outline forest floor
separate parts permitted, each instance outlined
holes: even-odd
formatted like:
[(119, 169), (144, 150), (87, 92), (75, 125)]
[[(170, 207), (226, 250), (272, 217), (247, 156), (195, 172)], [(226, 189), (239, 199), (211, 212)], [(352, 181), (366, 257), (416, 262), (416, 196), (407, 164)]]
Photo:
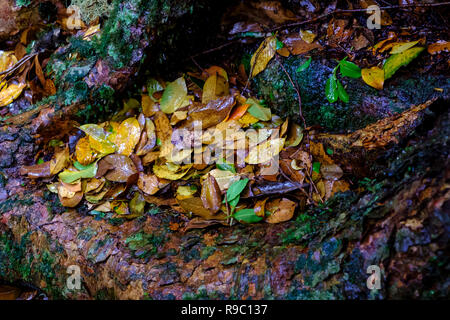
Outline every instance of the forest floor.
[[(449, 119), (449, 3), (404, 1), (381, 1), (379, 16), (364, 10), (376, 1), (329, 2), (313, 1), (288, 1), (236, 2), (211, 8), (202, 1), (169, 1), (163, 6), (157, 1), (115, 0), (109, 13), (98, 16), (102, 5), (81, 9), (81, 15), (74, 17), (60, 1), (21, 4), (2, 18), (14, 27), (0, 29), (0, 192), (0, 299), (13, 299), (307, 299), (429, 299), (449, 297), (449, 233), (450, 222)], [(80, 274), (81, 287), (68, 287), (67, 276)], [(23, 27), (20, 23), (25, 17), (34, 23)], [(3, 0), (9, 9), (15, 3)]]

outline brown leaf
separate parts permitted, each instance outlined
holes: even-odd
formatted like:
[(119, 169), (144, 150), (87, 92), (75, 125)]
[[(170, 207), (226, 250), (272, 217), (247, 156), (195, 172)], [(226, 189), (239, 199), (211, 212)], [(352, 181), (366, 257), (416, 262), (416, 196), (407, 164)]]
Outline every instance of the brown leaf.
[(200, 197), (191, 197), (193, 198), (181, 199), (183, 200), (178, 200), (178, 202), (181, 207), (185, 212), (194, 214), (208, 220), (214, 219), (219, 220), (224, 220), (226, 219), (226, 215), (222, 213), (212, 214), (208, 209), (203, 206), (203, 203)]
[(33, 179), (40, 178), (48, 178), (52, 176), (50, 169), (50, 161), (48, 161), (41, 164), (34, 165), (30, 166), (24, 166), (20, 168), (20, 174), (23, 175), (28, 175), (28, 177)]
[(266, 218), (266, 222), (271, 223), (277, 223), (284, 222), (290, 220), (293, 216), (296, 207), (296, 203), (290, 200), (285, 198), (281, 199), (276, 199), (266, 204), (266, 210), (272, 213)]
[(56, 174), (66, 167), (69, 163), (69, 148), (67, 147), (62, 150), (56, 153), (52, 159), (50, 161), (50, 171), (52, 175)]
[(209, 173), (205, 180), (203, 181), (201, 193), (201, 198), (203, 205), (207, 210), (208, 208), (213, 215), (220, 209), (222, 198), (220, 188), (217, 182), (214, 177)]
[(300, 38), (301, 37), (297, 34), (289, 34), (283, 41), (283, 42), (288, 50), (289, 50), (291, 54), (296, 55), (304, 54), (314, 49), (321, 49), (322, 47), (319, 43), (315, 42), (311, 43), (309, 43)]
[(118, 182), (127, 182), (131, 176), (136, 175), (138, 172), (132, 160), (128, 156), (116, 154), (112, 154), (105, 157), (99, 161), (99, 167), (98, 171), (103, 171), (106, 167), (111, 169), (106, 173), (105, 178), (111, 181)]
[(231, 110), (235, 103), (235, 96), (227, 96), (209, 102), (207, 105), (203, 106), (194, 107), (190, 112), (187, 119), (181, 123), (180, 128), (184, 128), (190, 130), (194, 130), (194, 122), (200, 121), (202, 125), (202, 129), (206, 129), (210, 127), (214, 126), (221, 122), (226, 118), (227, 118)]
[(159, 191), (159, 181), (157, 177), (155, 175), (151, 174), (145, 174), (141, 172), (139, 176), (137, 184), (139, 188), (140, 189), (147, 194), (152, 195)]
[(219, 220), (206, 220), (198, 217), (192, 218), (194, 219), (189, 220), (182, 230), (183, 233), (189, 230), (194, 229), (202, 229), (210, 226), (219, 224), (226, 225), (228, 225), (224, 222)]

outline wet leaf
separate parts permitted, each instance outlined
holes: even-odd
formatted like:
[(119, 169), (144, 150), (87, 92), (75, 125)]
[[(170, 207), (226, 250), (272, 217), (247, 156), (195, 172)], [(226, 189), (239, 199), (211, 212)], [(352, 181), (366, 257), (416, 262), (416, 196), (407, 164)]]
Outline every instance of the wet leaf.
[(263, 41), (259, 47), (255, 52), (252, 57), (250, 63), (252, 71), (251, 73), (252, 78), (264, 70), (269, 62), (274, 56), (276, 52), (276, 36), (270, 36)]
[(379, 90), (383, 89), (384, 81), (385, 77), (384, 70), (375, 66), (371, 68), (366, 68), (361, 70), (362, 78), (365, 83), (374, 88)]
[(202, 100), (202, 104), (206, 104), (211, 101), (228, 94), (229, 92), (229, 88), (228, 81), (223, 77), (216, 74), (212, 74), (206, 81), (203, 87)]
[(88, 137), (84, 137), (80, 139), (79, 139), (76, 146), (75, 153), (77, 161), (81, 163), (83, 165), (87, 165), (93, 162), (94, 161), (97, 154), (96, 153), (90, 146), (89, 139)]
[(346, 91), (343, 86), (339, 80), (337, 80), (337, 87), (338, 91), (339, 99), (345, 103), (348, 103), (349, 101), (349, 97)]
[(221, 205), (222, 197), (219, 185), (215, 179), (211, 174), (208, 174), (202, 185), (201, 195), (201, 199), (204, 207), (210, 211), (213, 215), (219, 211)]
[(90, 147), (95, 150), (99, 153), (103, 155), (109, 154), (115, 152), (116, 148), (112, 142), (107, 139), (108, 135), (103, 128), (95, 124), (87, 124), (81, 126), (80, 129), (88, 135)]
[(150, 174), (145, 174), (141, 172), (138, 179), (137, 184), (139, 188), (140, 189), (144, 192), (150, 195), (152, 195), (159, 191), (159, 181), (156, 175)]
[(416, 41), (408, 42), (404, 42), (396, 43), (392, 48), (390, 52), (391, 55), (401, 53), (414, 46), (418, 43), (419, 43), (420, 39)]
[(227, 121), (238, 120), (245, 114), (247, 110), (250, 106), (250, 104), (243, 104), (234, 108), (228, 118)]
[(8, 105), (14, 101), (15, 99), (19, 97), (26, 85), (27, 84), (21, 83), (17, 83), (19, 84), (12, 83), (14, 84), (6, 85), (0, 92), (0, 107), (2, 107)]
[(158, 99), (155, 99), (153, 95), (155, 93), (164, 90), (164, 89), (162, 86), (156, 79), (152, 78), (148, 80), (146, 86), (147, 86), (148, 96), (149, 98), (155, 102), (158, 102)]
[(261, 221), (262, 219), (263, 221), (263, 217), (256, 215), (254, 209), (243, 209), (233, 214), (233, 218), (242, 223), (256, 223)]
[(265, 205), (268, 198), (264, 198), (266, 199), (259, 200), (255, 203), (254, 210), (255, 215), (256, 215), (263, 218), (265, 215)]
[(230, 170), (225, 171), (218, 169), (214, 169), (209, 172), (209, 174), (213, 176), (217, 182), (221, 191), (224, 191), (228, 189), (231, 184), (239, 180), (240, 176), (235, 172), (229, 171)]
[(330, 103), (333, 103), (337, 101), (338, 100), (337, 79), (335, 75), (331, 75), (326, 81), (325, 92), (327, 99)]
[(41, 164), (34, 165), (30, 166), (24, 166), (20, 168), (20, 174), (22, 175), (26, 175), (30, 178), (34, 179), (39, 178), (48, 178), (52, 176), (50, 169), (50, 161), (48, 161)]
[(137, 216), (142, 216), (144, 213), (145, 206), (146, 202), (144, 198), (141, 194), (140, 192), (135, 192), (133, 197), (131, 201), (129, 203), (129, 208), (132, 215)]
[(450, 42), (448, 41), (447, 41), (440, 40), (435, 43), (429, 45), (427, 49), (430, 54), (434, 55), (443, 51), (448, 52), (450, 51)]
[(116, 182), (129, 182), (129, 179), (133, 179), (133, 176), (137, 175), (138, 172), (132, 160), (128, 157), (124, 155), (115, 154), (111, 154), (103, 158), (99, 163), (99, 168), (102, 162), (107, 164), (111, 168), (105, 175), (105, 179)]
[(303, 130), (301, 126), (297, 124), (294, 123), (289, 126), (287, 137), (285, 144), (286, 147), (295, 147), (299, 145), (303, 138)]
[(203, 206), (203, 203), (200, 197), (192, 197), (186, 199), (178, 200), (179, 205), (188, 213), (192, 213), (193, 214), (201, 217), (207, 220), (215, 219), (216, 220), (225, 220), (226, 218), (225, 214), (223, 214), (219, 212), (217, 214), (213, 214), (207, 209)]
[(270, 214), (265, 221), (269, 223), (277, 223), (284, 222), (289, 220), (293, 217), (296, 206), (296, 203), (292, 201), (285, 198), (280, 199), (276, 199), (267, 203), (266, 206), (266, 211), (270, 212)]
[(357, 78), (361, 77), (361, 69), (357, 65), (352, 62), (346, 60), (342, 60), (339, 64), (340, 68), (340, 71), (343, 76), (346, 76), (352, 78)]
[(174, 81), (169, 83), (164, 91), (163, 95), (160, 102), (160, 108), (163, 112), (168, 114), (172, 113), (178, 109), (188, 105), (190, 103), (187, 94), (187, 89), (185, 81), (182, 76)]
[(284, 146), (285, 138), (278, 138), (274, 139), (270, 139), (250, 149), (248, 156), (245, 159), (246, 162), (250, 164), (260, 164), (269, 162), (274, 157), (278, 155)]
[(271, 120), (272, 116), (270, 108), (263, 107), (263, 106), (252, 98), (248, 98), (246, 103), (251, 105), (250, 106), (247, 111), (253, 116), (257, 119), (263, 121), (267, 121)]
[(321, 172), (323, 178), (327, 180), (338, 180), (343, 176), (343, 172), (341, 168), (338, 165), (334, 164), (325, 164), (321, 166), (320, 167), (320, 174)]
[(56, 174), (66, 167), (68, 165), (69, 161), (69, 148), (67, 147), (62, 150), (56, 153), (52, 159), (50, 161), (50, 171), (52, 175)]
[(177, 200), (181, 200), (193, 197), (194, 195), (197, 191), (197, 187), (195, 185), (192, 185), (188, 186), (179, 186), (177, 189), (177, 197), (176, 195)]
[(65, 170), (58, 175), (61, 181), (65, 182), (66, 183), (71, 183), (81, 178), (94, 178), (97, 172), (97, 163), (92, 163), (92, 164), (85, 166), (84, 166), (83, 170), (77, 170), (74, 168), (70, 168)]
[(130, 156), (134, 149), (140, 138), (141, 132), (140, 126), (138, 120), (135, 118), (128, 118), (122, 122), (117, 130), (117, 133), (115, 137), (114, 142), (117, 148), (116, 152), (123, 155)]
[(149, 117), (153, 116), (156, 112), (160, 111), (159, 106), (160, 105), (156, 103), (147, 95), (142, 95), (142, 110), (143, 114), (147, 117)]
[(230, 206), (234, 207), (236, 206), (239, 199), (240, 195), (246, 186), (249, 180), (250, 179), (246, 178), (245, 179), (237, 181), (231, 184), (227, 191), (226, 197), (226, 201), (230, 204)]
[(153, 172), (158, 178), (172, 180), (176, 180), (180, 179), (187, 174), (187, 173), (192, 165), (188, 165), (183, 167), (182, 169), (177, 172), (170, 170), (167, 163), (162, 165), (156, 165), (156, 163), (153, 167)]
[(402, 66), (406, 66), (420, 54), (425, 48), (423, 47), (414, 47), (400, 53), (392, 55), (386, 61), (383, 68), (385, 75), (385, 80), (391, 78), (396, 71)]
[(309, 58), (309, 59), (299, 66), (296, 70), (296, 72), (302, 72), (306, 70), (309, 66), (312, 60), (312, 57)]

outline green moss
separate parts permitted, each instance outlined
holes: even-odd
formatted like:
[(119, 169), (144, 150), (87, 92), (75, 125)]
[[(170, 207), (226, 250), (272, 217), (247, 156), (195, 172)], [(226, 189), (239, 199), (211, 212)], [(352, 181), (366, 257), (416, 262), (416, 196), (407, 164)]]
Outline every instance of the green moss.
[(148, 234), (144, 232), (139, 232), (127, 238), (125, 242), (129, 249), (133, 252), (134, 256), (139, 258), (146, 259), (154, 255), (158, 252), (158, 248), (163, 244), (164, 240), (164, 236), (157, 236), (152, 234)]

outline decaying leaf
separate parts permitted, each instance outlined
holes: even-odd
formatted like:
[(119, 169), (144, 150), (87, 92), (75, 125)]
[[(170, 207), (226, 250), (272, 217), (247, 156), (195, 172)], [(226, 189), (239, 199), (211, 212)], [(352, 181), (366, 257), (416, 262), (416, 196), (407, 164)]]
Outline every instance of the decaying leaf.
[(117, 130), (117, 133), (114, 140), (118, 153), (128, 156), (134, 151), (134, 149), (140, 138), (141, 132), (140, 126), (136, 118), (128, 118), (121, 123)]
[(384, 82), (385, 78), (385, 75), (384, 70), (375, 66), (370, 68), (365, 68), (361, 70), (362, 79), (363, 79), (365, 83), (374, 88), (379, 90), (383, 89)]
[(276, 52), (276, 43), (277, 41), (275, 36), (270, 36), (263, 41), (259, 47), (255, 52), (252, 57), (250, 62), (251, 68), (251, 76), (253, 77), (255, 76), (264, 70), (269, 62), (274, 56)]
[(24, 166), (20, 168), (20, 174), (22, 175), (26, 175), (30, 178), (34, 179), (39, 178), (48, 178), (52, 176), (50, 169), (50, 161), (48, 161), (41, 164), (39, 164), (28, 166)]
[(219, 220), (224, 220), (226, 219), (226, 215), (222, 213), (218, 212), (217, 214), (213, 214), (207, 209), (203, 206), (203, 203), (200, 197), (192, 197), (186, 199), (178, 200), (179, 205), (185, 210), (185, 212), (194, 214), (195, 215), (199, 216), (207, 220), (212, 220), (210, 219)]
[(141, 172), (138, 179), (137, 184), (139, 188), (140, 189), (144, 192), (150, 195), (152, 195), (159, 191), (159, 181), (157, 177), (157, 176), (150, 174), (145, 174)]
[(266, 218), (266, 222), (271, 223), (277, 223), (284, 222), (290, 220), (293, 216), (296, 207), (296, 203), (286, 198), (277, 199), (270, 201), (266, 204), (266, 210), (271, 214)]
[(56, 153), (52, 159), (50, 161), (50, 171), (52, 175), (59, 173), (62, 170), (66, 167), (69, 162), (69, 148), (67, 147), (62, 150)]
[(215, 179), (211, 174), (208, 174), (202, 185), (201, 195), (201, 199), (204, 207), (210, 211), (214, 215), (220, 208), (222, 200), (222, 197), (219, 185)]

